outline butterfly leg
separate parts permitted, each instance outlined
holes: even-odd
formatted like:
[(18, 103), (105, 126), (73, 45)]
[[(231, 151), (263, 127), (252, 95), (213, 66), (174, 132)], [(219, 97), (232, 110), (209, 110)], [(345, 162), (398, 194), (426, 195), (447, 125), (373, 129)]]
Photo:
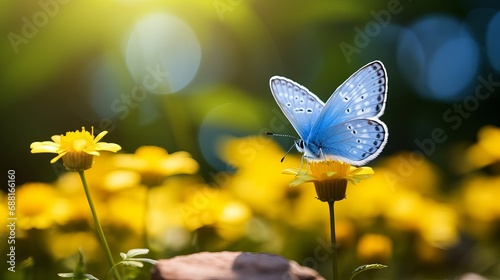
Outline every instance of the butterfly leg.
[(323, 152), (322, 148), (319, 148), (319, 158), (320, 158), (324, 161), (325, 161), (327, 165), (329, 165), (329, 161), (328, 163), (326, 156)]
[(303, 175), (307, 174), (307, 173), (309, 169), (309, 163), (306, 159), (305, 169), (303, 173), (302, 174), (302, 170), (304, 165), (304, 157), (301, 157), (301, 163), (299, 169), (299, 171), (298, 171), (296, 176)]

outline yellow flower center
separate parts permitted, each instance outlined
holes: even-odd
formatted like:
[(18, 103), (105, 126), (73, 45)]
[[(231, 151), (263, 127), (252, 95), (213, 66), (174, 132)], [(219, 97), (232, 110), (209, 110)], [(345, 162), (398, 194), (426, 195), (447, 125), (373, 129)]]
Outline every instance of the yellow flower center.
[(82, 131), (68, 132), (63, 136), (62, 134), (60, 137), (60, 149), (69, 152), (79, 152), (89, 150), (93, 150), (94, 144), (94, 138), (93, 133), (91, 134), (82, 127)]
[(343, 178), (347, 176), (351, 170), (351, 165), (342, 162), (336, 161), (320, 161), (310, 163), (311, 175), (321, 180), (334, 179), (339, 179)]

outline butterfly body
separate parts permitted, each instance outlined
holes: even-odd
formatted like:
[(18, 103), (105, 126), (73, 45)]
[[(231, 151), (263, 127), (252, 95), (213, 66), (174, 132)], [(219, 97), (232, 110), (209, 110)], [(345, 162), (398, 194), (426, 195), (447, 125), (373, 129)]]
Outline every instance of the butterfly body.
[(277, 103), (301, 138), (295, 141), (296, 148), (309, 160), (323, 160), (327, 159), (340, 160), (355, 165), (362, 165), (373, 159), (381, 152), (387, 141), (388, 133), (387, 127), (379, 118), (383, 113), (385, 108), (387, 92), (387, 73), (381, 61), (374, 61), (362, 67), (337, 88), (325, 104), (315, 95), (306, 88), (284, 77), (275, 76), (270, 79), (270, 85), (272, 93)]

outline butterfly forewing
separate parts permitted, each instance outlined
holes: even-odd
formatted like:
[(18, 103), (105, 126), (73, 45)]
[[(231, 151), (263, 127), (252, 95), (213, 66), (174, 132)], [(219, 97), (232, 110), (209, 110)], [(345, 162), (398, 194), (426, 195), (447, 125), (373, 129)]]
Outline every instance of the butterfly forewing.
[(370, 118), (374, 118), (382, 115), (385, 108), (387, 85), (387, 76), (385, 68), (382, 63), (378, 61), (374, 61), (361, 68), (347, 79), (343, 84), (338, 87), (327, 102), (323, 114), (321, 114), (315, 124), (320, 127), (326, 127), (330, 125), (352, 119)]
[(312, 127), (325, 104), (315, 95), (306, 88), (284, 77), (275, 76), (270, 79), (270, 88), (275, 99), (281, 109), (297, 132), (302, 139), (307, 139), (307, 138), (311, 131)]

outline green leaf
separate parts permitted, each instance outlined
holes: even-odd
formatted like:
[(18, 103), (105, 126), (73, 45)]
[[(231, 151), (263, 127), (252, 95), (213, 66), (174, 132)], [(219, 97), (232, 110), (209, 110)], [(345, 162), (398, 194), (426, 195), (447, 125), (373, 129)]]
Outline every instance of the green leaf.
[(387, 266), (386, 265), (378, 264), (368, 264), (360, 266), (353, 271), (351, 276), (349, 280), (355, 279), (354, 278), (354, 277), (362, 272), (369, 270), (376, 269), (380, 269), (387, 268)]
[(58, 273), (58, 276), (64, 278), (68, 278), (80, 280), (97, 280), (99, 279), (90, 274), (86, 274), (85, 271), (85, 265), (83, 255), (80, 249), (78, 251), (78, 260), (73, 273)]
[(127, 259), (129, 260), (141, 262), (145, 263), (149, 263), (154, 265), (158, 262), (156, 260), (145, 258), (130, 258), (132, 259)]
[(81, 275), (74, 273), (58, 273), (58, 276), (64, 278), (69, 278), (83, 280), (97, 280), (99, 279), (90, 274), (85, 274)]
[(63, 278), (73, 278), (75, 277), (75, 273), (58, 273), (58, 277), (59, 276)]
[(144, 266), (143, 263), (139, 262), (140, 261), (127, 260), (125, 261), (121, 261), (120, 263), (127, 266), (137, 267), (141, 267), (140, 268)]
[(130, 258), (140, 255), (144, 255), (149, 253), (149, 249), (144, 249), (138, 248), (140, 249), (132, 249), (128, 251), (126, 255)]
[(76, 277), (80, 277), (84, 275), (85, 271), (85, 264), (83, 254), (81, 251), (80, 247), (78, 250), (78, 260), (74, 270)]

